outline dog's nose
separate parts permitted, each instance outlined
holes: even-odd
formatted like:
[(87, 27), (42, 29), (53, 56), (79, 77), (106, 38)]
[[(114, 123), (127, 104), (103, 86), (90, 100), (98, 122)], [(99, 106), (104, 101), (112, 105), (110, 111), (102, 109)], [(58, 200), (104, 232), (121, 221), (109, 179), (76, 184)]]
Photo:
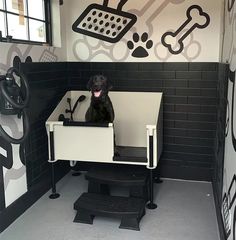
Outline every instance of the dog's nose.
[(94, 86), (93, 90), (96, 91), (97, 91), (101, 90), (101, 86), (97, 85), (98, 86)]

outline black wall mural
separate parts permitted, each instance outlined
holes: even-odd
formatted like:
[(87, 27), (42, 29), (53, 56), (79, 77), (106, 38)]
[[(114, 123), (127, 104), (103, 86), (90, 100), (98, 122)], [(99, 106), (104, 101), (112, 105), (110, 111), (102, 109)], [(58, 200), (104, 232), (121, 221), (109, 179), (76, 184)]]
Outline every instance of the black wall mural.
[[(196, 5), (192, 5), (192, 6), (188, 8), (186, 13), (187, 17), (186, 21), (174, 32), (169, 31), (163, 34), (161, 41), (164, 46), (168, 48), (169, 52), (173, 54), (177, 54), (181, 53), (184, 49), (184, 40), (197, 28), (201, 29), (205, 28), (209, 25), (210, 21), (210, 18), (208, 14), (204, 12), (200, 6)], [(198, 19), (195, 18), (193, 13), (197, 11), (198, 13)], [(186, 28), (189, 30), (185, 32), (182, 31)]]
[[(230, 184), (229, 188), (225, 194), (224, 192), (223, 199), (222, 210), (223, 224), (224, 222), (225, 235), (226, 239), (228, 239), (232, 232), (231, 219), (230, 212), (235, 202), (236, 198), (236, 175), (234, 174)], [(236, 240), (236, 217), (236, 206), (234, 207), (233, 218), (233, 240)]]
[(72, 26), (73, 31), (86, 35), (105, 41), (112, 43), (116, 43), (128, 32), (135, 23), (137, 21), (137, 17), (133, 14), (123, 11), (122, 9), (127, 0), (121, 0), (118, 5), (116, 9), (108, 7), (108, 0), (104, 0), (102, 5), (97, 4), (93, 4), (89, 5), (75, 22)]
[(1, 165), (0, 168), (0, 213), (5, 207), (5, 199), (4, 188), (4, 184), (3, 179), (4, 181), (3, 176), (3, 169)]
[[(25, 150), (24, 145), (25, 147), (24, 143), (21, 143), (19, 148), (19, 152), (20, 160), (23, 165), (25, 165)], [(22, 63), (22, 62), (19, 56), (15, 56), (13, 60), (13, 67), (20, 71), (20, 67)], [(25, 63), (32, 63), (32, 59), (31, 56), (27, 56), (25, 59)], [(1, 147), (1, 143), (0, 145)]]
[(2, 151), (3, 149), (4, 155), (0, 153), (0, 211), (2, 211), (5, 207), (5, 199), (4, 188), (3, 171), (3, 167), (8, 168), (6, 169), (11, 169), (13, 165), (13, 161), (12, 148), (11, 144), (7, 142), (1, 137), (0, 138), (0, 147)]
[[(234, 174), (231, 181), (229, 188), (227, 190), (227, 179), (226, 172), (222, 173), (221, 171), (220, 175), (224, 175), (225, 179), (224, 183), (225, 187), (225, 192), (223, 192), (223, 197), (221, 206), (222, 220), (223, 218), (225, 236), (227, 240), (232, 234), (233, 240), (235, 240), (236, 238), (236, 209), (235, 203), (236, 199), (236, 175)], [(234, 114), (235, 108), (235, 72), (229, 71), (227, 77), (227, 83), (224, 84), (224, 88), (226, 87), (228, 90), (228, 81), (233, 83), (232, 90), (232, 99), (230, 103), (227, 99), (228, 94), (226, 91), (224, 94), (224, 89), (220, 96), (224, 96), (226, 103), (226, 107), (227, 113), (225, 117), (224, 113), (218, 116), (218, 122), (222, 122), (222, 117), (225, 118), (226, 116), (225, 126), (221, 126), (225, 128), (225, 139), (231, 131), (232, 141), (232, 146), (236, 152), (236, 147), (235, 128), (234, 124), (235, 124)], [(219, 202), (221, 202), (221, 198), (222, 194), (220, 194), (220, 189), (224, 188), (222, 183), (221, 185), (218, 185), (218, 189), (219, 193), (217, 194), (219, 198)], [(231, 213), (233, 209), (234, 205), (233, 217), (233, 221), (231, 224)], [(216, 154), (216, 161), (220, 160), (219, 159), (219, 155)], [(224, 150), (222, 153), (222, 157), (224, 160)], [(231, 157), (230, 161), (234, 161), (235, 159)], [(222, 108), (221, 110), (220, 107), (218, 111), (222, 112)], [(222, 89), (222, 85), (217, 88)], [(225, 145), (225, 141), (222, 141), (223, 145)], [(223, 138), (221, 135), (220, 137), (222, 140)], [(218, 183), (216, 177), (216, 184)], [(230, 105), (231, 103), (231, 108), (230, 110)], [(223, 166), (220, 167), (223, 169)], [(231, 120), (231, 125), (230, 123)]]
[(30, 58), (29, 54), (33, 47), (33, 45), (27, 45), (26, 49), (23, 51), (21, 51), (21, 50), (17, 44), (12, 44), (9, 49), (8, 52), (7, 57), (5, 63), (1, 62), (0, 63), (0, 69), (5, 72), (10, 68), (8, 67), (15, 66), (13, 67), (19, 66), (20, 62), (26, 62), (30, 61), (31, 56)]
[[(13, 148), (11, 144), (6, 141), (1, 137), (0, 138), (0, 148), (4, 153), (4, 155), (0, 154), (0, 206), (0, 210), (3, 210), (5, 207), (5, 192), (8, 185), (11, 180), (15, 180), (21, 177), (25, 174), (25, 170), (22, 168), (16, 169), (12, 169), (13, 163)], [(17, 120), (16, 120), (12, 118), (8, 119), (5, 119), (4, 122), (7, 122), (13, 134), (18, 134), (20, 130), (18, 128)], [(15, 157), (20, 159), (21, 163), (25, 166), (25, 161), (24, 152), (25, 152), (23, 143), (21, 144), (19, 148), (19, 155)], [(19, 56), (15, 56), (12, 61), (13, 62), (9, 65), (14, 67), (19, 70), (20, 70), (21, 60)], [(9, 170), (11, 169), (13, 171), (6, 173), (5, 178), (3, 175), (3, 167), (4, 167)], [(32, 62), (32, 60), (30, 56), (25, 56), (24, 60), (27, 62)], [(13, 51), (10, 53), (13, 53), (19, 49), (13, 47)], [(9, 57), (8, 61), (11, 61), (10, 56), (12, 54), (9, 54), (8, 58)]]
[(230, 232), (230, 214), (228, 193), (228, 189), (223, 189), (224, 169), (225, 141), (225, 137), (227, 134), (227, 130), (230, 122), (226, 120), (227, 112), (227, 106), (228, 100), (227, 102), (228, 90), (228, 66), (225, 64), (219, 64), (218, 69), (218, 73), (217, 96), (217, 125), (215, 138), (214, 157), (215, 155), (214, 164), (213, 184), (216, 204), (218, 206), (220, 206), (218, 215), (222, 217), (224, 224), (225, 235), (229, 236)]
[(235, 103), (236, 99), (235, 92), (236, 88), (235, 79), (235, 72), (230, 72), (230, 78), (229, 78), (232, 83), (233, 83), (232, 92), (232, 101), (231, 118), (231, 126), (232, 142), (233, 146), (235, 151), (236, 151), (236, 138), (235, 134), (236, 130), (236, 122), (235, 124), (236, 119), (234, 119), (235, 115)]
[(235, 232), (236, 224), (236, 208), (234, 209), (233, 222), (233, 240), (235, 240), (236, 238)]
[(11, 169), (13, 165), (13, 161), (12, 148), (11, 144), (7, 142), (1, 137), (0, 138), (0, 142), (1, 148), (5, 150), (6, 152), (6, 156), (5, 156), (1, 154), (0, 157), (0, 165), (8, 169)]
[(229, 13), (231, 11), (234, 5), (235, 1), (236, 0), (228, 0), (228, 2), (227, 6)]
[[(13, 60), (13, 67), (14, 67), (18, 70), (20, 70), (20, 66), (22, 62), (19, 56), (15, 56)], [(32, 60), (31, 56), (27, 56), (25, 60), (26, 63), (31, 63), (32, 61)]]
[(226, 118), (225, 133), (225, 138), (228, 136), (229, 132), (229, 127), (230, 129), (229, 123), (230, 117), (229, 113), (230, 115), (229, 102), (227, 99), (227, 113)]

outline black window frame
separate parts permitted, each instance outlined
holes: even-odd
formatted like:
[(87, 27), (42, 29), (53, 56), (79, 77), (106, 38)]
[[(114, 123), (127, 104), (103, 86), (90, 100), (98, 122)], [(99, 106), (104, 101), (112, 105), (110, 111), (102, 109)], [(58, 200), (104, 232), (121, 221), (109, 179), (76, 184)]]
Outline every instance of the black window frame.
[[(47, 45), (52, 46), (52, 30), (51, 11), (51, 1), (49, 0), (44, 0), (45, 14), (45, 20), (40, 19), (28, 16), (28, 0), (24, 0), (26, 1), (26, 14), (22, 16), (28, 20), (29, 19), (30, 19), (45, 23), (45, 29), (46, 37), (46, 41), (44, 42), (35, 41), (22, 39), (17, 39), (13, 37), (10, 41), (5, 37), (2, 37), (0, 40), (2, 42), (7, 42), (24, 44), (41, 45)], [(7, 15), (5, 15), (6, 22), (5, 23), (6, 37), (8, 34), (8, 25), (7, 14), (11, 14), (16, 16), (20, 16), (20, 14), (18, 13), (13, 12), (9, 11), (6, 9), (0, 9), (0, 12), (2, 12)], [(27, 21), (27, 33), (28, 37), (30, 36), (30, 32), (29, 21)], [(6, 0), (3, 0), (5, 5), (6, 7)]]

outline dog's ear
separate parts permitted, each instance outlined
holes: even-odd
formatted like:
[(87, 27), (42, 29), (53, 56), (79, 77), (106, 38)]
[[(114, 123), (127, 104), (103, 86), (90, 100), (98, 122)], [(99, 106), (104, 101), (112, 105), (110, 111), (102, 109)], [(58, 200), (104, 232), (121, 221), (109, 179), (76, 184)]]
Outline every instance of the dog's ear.
[(86, 86), (88, 90), (91, 90), (93, 84), (94, 76), (90, 77), (90, 78)]
[(106, 84), (106, 87), (108, 91), (112, 89), (113, 87), (111, 83), (106, 76), (102, 75), (102, 77), (104, 80)]

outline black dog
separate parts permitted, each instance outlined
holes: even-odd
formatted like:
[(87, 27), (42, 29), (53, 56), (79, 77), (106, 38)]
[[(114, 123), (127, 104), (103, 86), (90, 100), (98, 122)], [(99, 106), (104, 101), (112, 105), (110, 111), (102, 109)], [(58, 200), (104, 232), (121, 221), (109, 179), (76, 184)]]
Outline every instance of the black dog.
[(90, 105), (86, 113), (85, 118), (87, 122), (98, 122), (102, 123), (107, 122), (113, 122), (115, 117), (112, 103), (108, 95), (108, 93), (112, 86), (109, 83), (106, 77), (105, 76), (100, 74), (101, 75), (96, 75), (91, 77), (87, 85), (87, 87), (91, 92), (92, 93)]

